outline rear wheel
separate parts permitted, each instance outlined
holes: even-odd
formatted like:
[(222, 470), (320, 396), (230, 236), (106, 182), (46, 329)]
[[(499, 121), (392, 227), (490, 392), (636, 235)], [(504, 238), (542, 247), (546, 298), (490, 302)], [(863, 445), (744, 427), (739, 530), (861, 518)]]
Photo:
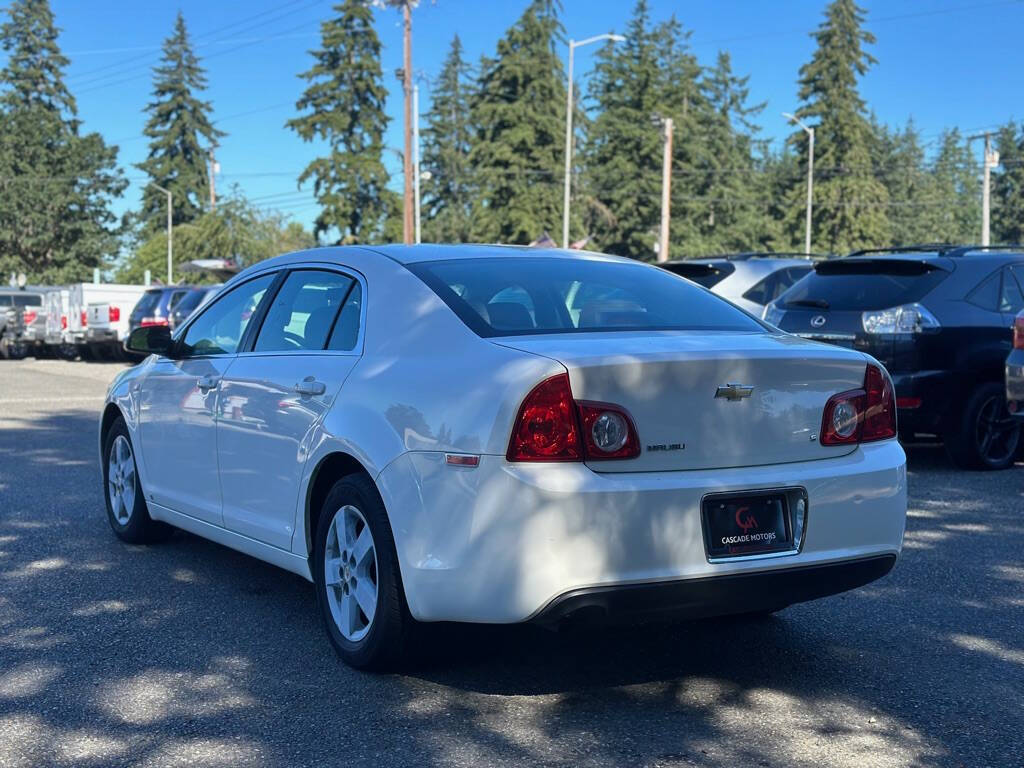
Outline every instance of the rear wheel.
[(326, 632), (338, 655), (350, 666), (367, 669), (386, 669), (401, 661), (413, 622), (405, 603), (392, 533), (384, 505), (373, 483), (365, 476), (353, 475), (338, 481), (328, 495), (320, 514), (314, 546), (313, 570), (318, 602)]
[(133, 448), (128, 431), (123, 419), (119, 417), (111, 427), (104, 444), (103, 476), (108, 520), (115, 534), (124, 541), (135, 544), (150, 543), (165, 539), (173, 532), (173, 528), (165, 523), (153, 520), (150, 516), (144, 498), (134, 456)]
[(1013, 463), (1021, 438), (1021, 425), (1011, 417), (1006, 406), (1005, 391), (1002, 382), (988, 382), (977, 386), (968, 399), (966, 406), (958, 421), (945, 437), (946, 450), (952, 461), (959, 466), (970, 469), (995, 470), (1007, 468)]

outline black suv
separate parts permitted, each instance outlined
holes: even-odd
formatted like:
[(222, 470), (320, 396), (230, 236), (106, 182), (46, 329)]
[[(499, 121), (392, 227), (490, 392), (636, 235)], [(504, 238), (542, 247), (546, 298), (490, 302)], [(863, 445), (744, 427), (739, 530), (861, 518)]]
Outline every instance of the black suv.
[(907, 441), (920, 435), (941, 437), (952, 460), (960, 466), (982, 469), (1002, 469), (1012, 464), (1021, 441), (1021, 425), (1007, 411), (1003, 377), (1005, 361), (1012, 346), (1012, 327), (1016, 313), (1024, 307), (1024, 247), (941, 246), (929, 245), (855, 252), (844, 258), (816, 263), (813, 271), (765, 308), (765, 320), (788, 332), (866, 352), (882, 362), (892, 375), (896, 390), (900, 436)]
[(141, 326), (172, 325), (172, 312), (180, 301), (193, 291), (193, 286), (187, 285), (178, 285), (147, 289), (133, 309), (129, 319), (129, 332)]

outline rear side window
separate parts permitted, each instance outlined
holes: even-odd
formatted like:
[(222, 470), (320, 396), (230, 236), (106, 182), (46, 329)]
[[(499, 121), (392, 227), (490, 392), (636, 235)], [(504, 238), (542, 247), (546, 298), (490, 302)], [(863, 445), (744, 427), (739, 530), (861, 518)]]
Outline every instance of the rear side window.
[(809, 272), (811, 268), (809, 265), (805, 267), (793, 267), (777, 270), (760, 281), (743, 294), (743, 298), (761, 305), (766, 305), (777, 298), (801, 278)]
[(297, 270), (289, 275), (275, 297), (261, 328), (254, 348), (256, 352), (276, 351), (323, 350), (342, 306), (354, 281), (349, 277), (338, 273), (315, 270)]
[(695, 282), (704, 287), (709, 289), (723, 280), (735, 271), (735, 267), (731, 262), (723, 261), (722, 262), (708, 263), (695, 262), (691, 263), (683, 262), (659, 265), (666, 270)]
[(919, 301), (947, 277), (949, 273), (922, 263), (903, 260), (842, 259), (821, 263), (808, 275), (780, 297), (780, 303), (786, 308), (817, 307), (838, 310), (877, 310)]
[(1001, 275), (999, 271), (984, 280), (973, 290), (968, 294), (967, 299), (969, 302), (983, 309), (991, 311), (997, 311), (1000, 300)]
[(32, 306), (42, 306), (42, 296), (38, 294), (21, 294), (13, 296), (13, 306), (22, 308)]
[(415, 263), (408, 268), (426, 282), (469, 327), (483, 337), (510, 335), (600, 331), (669, 330), (709, 330), (762, 331), (764, 327), (725, 301), (664, 270), (638, 264), (573, 258), (518, 256)]
[(999, 306), (999, 311), (1003, 312), (1016, 313), (1024, 308), (1024, 296), (1015, 278), (1008, 267), (1002, 270), (1003, 276)]

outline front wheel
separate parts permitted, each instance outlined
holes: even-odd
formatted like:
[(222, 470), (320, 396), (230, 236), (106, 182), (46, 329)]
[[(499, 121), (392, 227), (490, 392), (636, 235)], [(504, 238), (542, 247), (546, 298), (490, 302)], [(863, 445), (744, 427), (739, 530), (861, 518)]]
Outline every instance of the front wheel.
[(326, 632), (338, 655), (349, 665), (358, 668), (379, 670), (389, 668), (402, 659), (413, 622), (405, 603), (392, 533), (384, 505), (373, 483), (364, 476), (350, 476), (337, 482), (328, 495), (320, 514), (314, 546), (313, 572), (319, 607)]
[(977, 386), (968, 399), (966, 406), (958, 421), (945, 437), (946, 450), (953, 462), (964, 469), (999, 470), (1012, 466), (1021, 438), (1021, 425), (1007, 411), (1004, 385), (1000, 382), (989, 382)]
[(119, 417), (112, 426), (104, 444), (103, 477), (108, 520), (115, 534), (124, 541), (135, 544), (155, 542), (166, 538), (173, 532), (173, 528), (165, 523), (152, 520), (145, 502), (134, 456), (133, 446), (124, 420)]

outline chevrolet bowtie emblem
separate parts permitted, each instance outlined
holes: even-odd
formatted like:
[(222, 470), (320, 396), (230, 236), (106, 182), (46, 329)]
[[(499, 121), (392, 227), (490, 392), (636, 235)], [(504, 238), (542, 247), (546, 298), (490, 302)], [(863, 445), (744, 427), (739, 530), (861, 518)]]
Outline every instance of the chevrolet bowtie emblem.
[(729, 383), (723, 386), (718, 386), (715, 395), (716, 398), (724, 398), (730, 401), (738, 401), (742, 399), (750, 397), (755, 387), (737, 383)]

